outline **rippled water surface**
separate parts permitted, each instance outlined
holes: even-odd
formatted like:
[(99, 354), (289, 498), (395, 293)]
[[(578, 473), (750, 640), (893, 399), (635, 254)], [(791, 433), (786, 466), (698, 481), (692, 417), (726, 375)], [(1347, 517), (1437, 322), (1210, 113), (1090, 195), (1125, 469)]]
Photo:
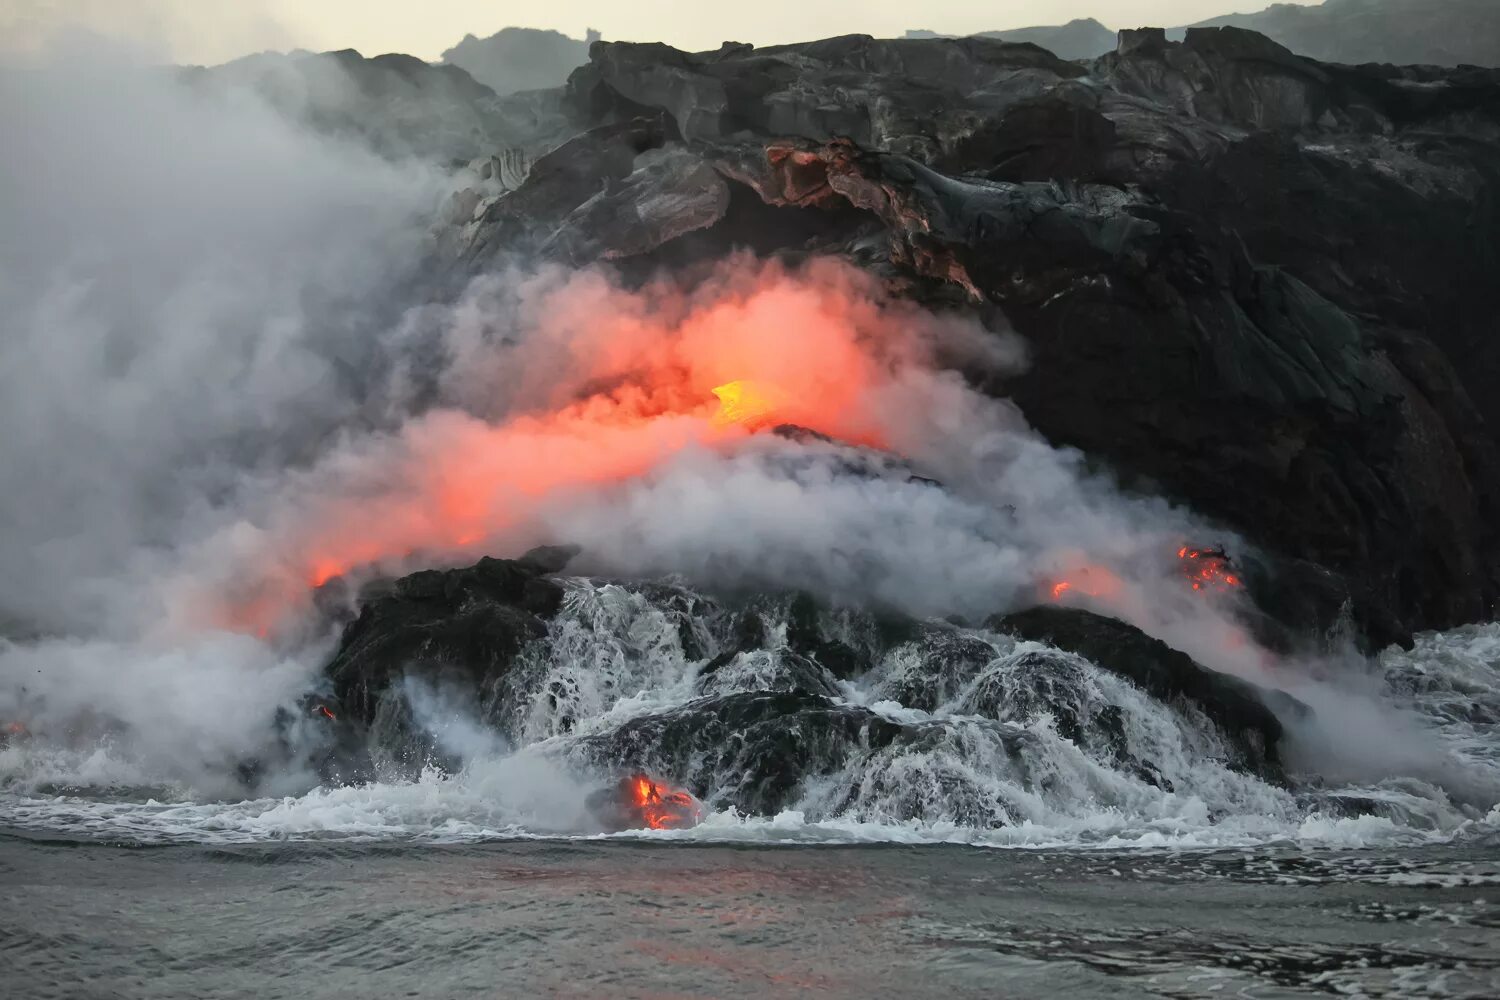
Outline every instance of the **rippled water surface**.
[(1240, 996), (1332, 995), (1485, 997), (1500, 994), (1500, 851), (1480, 846), (1387, 853), (1276, 850), (1116, 854), (928, 846), (762, 847), (639, 842), (503, 842), (455, 847), (327, 844), (123, 847), (12, 834), (0, 838), (0, 952), (11, 997), (742, 996)]

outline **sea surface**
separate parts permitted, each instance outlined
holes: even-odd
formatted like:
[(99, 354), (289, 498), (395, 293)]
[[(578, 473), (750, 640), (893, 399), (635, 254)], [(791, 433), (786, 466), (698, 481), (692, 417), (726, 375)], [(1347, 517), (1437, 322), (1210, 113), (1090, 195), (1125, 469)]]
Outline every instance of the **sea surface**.
[(1095, 852), (918, 845), (834, 846), (696, 844), (632, 838), (585, 841), (505, 841), (457, 846), (299, 842), (227, 846), (110, 844), (11, 831), (0, 834), (0, 952), (5, 996), (15, 998), (194, 997), (741, 997), (821, 995), (843, 997), (1175, 997), (1400, 996), (1491, 997), (1500, 995), (1500, 853), (1494, 844), (1398, 851), (1306, 851), (1291, 846), (1232, 850)]

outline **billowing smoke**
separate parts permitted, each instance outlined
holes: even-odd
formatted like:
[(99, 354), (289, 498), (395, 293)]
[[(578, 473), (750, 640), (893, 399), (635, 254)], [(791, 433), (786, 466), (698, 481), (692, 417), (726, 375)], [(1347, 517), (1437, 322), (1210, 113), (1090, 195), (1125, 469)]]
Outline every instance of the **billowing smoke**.
[(167, 70), (135, 67), (98, 44), (61, 53), (47, 63), (5, 67), (0, 119), (9, 149), (0, 170), (0, 306), (5, 362), (0, 368), (0, 465), (8, 471), (0, 506), (0, 615), (27, 630), (100, 632), (139, 624), (119, 621), (111, 585), (180, 544), (186, 526), (215, 518), (250, 472), (274, 472), (314, 457), (328, 436), (360, 420), (379, 366), (381, 330), (390, 327), (391, 290), (412, 274), (440, 179), (414, 165), (395, 166), (361, 150), (298, 131), (244, 92), (203, 100), (177, 84)]
[(129, 729), (190, 769), (243, 748), (309, 671), (250, 638), (201, 630), (164, 644), (145, 639), (165, 613), (161, 582), (179, 567), (186, 542), (240, 519), (242, 494), (257, 481), (315, 461), (340, 435), (385, 417), (382, 335), (396, 326), (444, 180), (422, 165), (393, 163), (293, 127), (246, 92), (196, 96), (167, 69), (140, 65), (95, 38), (0, 66), (0, 131), (7, 136), (0, 181), (0, 444), (0, 564), (0, 715), (84, 737)]
[(1067, 599), (1098, 603), (1159, 633), (1181, 628), (1185, 640), (1251, 674), (1261, 667), (1239, 629), (1183, 586), (1173, 552), (1210, 529), (1158, 500), (1130, 498), (1084, 469), (1082, 456), (1046, 445), (1010, 405), (975, 392), (949, 365), (1004, 374), (1023, 362), (1014, 337), (888, 298), (874, 280), (847, 265), (825, 259), (797, 269), (737, 256), (688, 289), (666, 280), (627, 290), (600, 271), (497, 274), (477, 279), (460, 302), (407, 315), (402, 341), (446, 346), (436, 405), (391, 431), (348, 437), (307, 468), (269, 478), (247, 502), (245, 517), (192, 546), (168, 604), (186, 628), (214, 625), (273, 635), (306, 606), (311, 590), (331, 579), (516, 552), (538, 542), (574, 542), (585, 548), (579, 569), (622, 575), (679, 574), (714, 589), (802, 587), (830, 600), (872, 604), (922, 616), (960, 615), (972, 620), (1053, 594), (1056, 581), (1070, 579)]

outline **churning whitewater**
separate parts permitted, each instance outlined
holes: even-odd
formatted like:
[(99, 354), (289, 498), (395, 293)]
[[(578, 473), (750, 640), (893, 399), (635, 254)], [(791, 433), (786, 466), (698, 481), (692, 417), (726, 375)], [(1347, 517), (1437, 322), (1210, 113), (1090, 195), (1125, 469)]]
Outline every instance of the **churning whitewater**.
[[(0, 753), (5, 779), (0, 825), (115, 842), (224, 844), (303, 839), (448, 843), (532, 837), (594, 837), (584, 799), (610, 772), (610, 755), (653, 726), (658, 737), (636, 762), (675, 774), (700, 790), (710, 813), (694, 830), (630, 831), (622, 836), (751, 843), (956, 843), (1000, 847), (1215, 847), (1294, 843), (1316, 848), (1490, 842), (1500, 833), (1500, 813), (1473, 794), (1495, 782), (1500, 762), (1486, 730), (1500, 714), (1500, 627), (1487, 626), (1422, 637), (1415, 651), (1384, 653), (1365, 681), (1370, 711), (1410, 726), (1406, 737), (1435, 749), (1424, 775), (1361, 780), (1302, 772), (1287, 786), (1232, 768), (1235, 752), (1212, 722), (1190, 707), (1166, 705), (1075, 654), (986, 630), (925, 621), (916, 637), (882, 645), (873, 615), (823, 614), (818, 628), (873, 657), (874, 669), (852, 681), (840, 681), (787, 646), (787, 629), (799, 627), (787, 602), (762, 602), (753, 612), (765, 625), (764, 647), (720, 657), (744, 622), (703, 595), (673, 583), (639, 585), (569, 577), (563, 604), (546, 637), (526, 646), (505, 685), (474, 705), (411, 681), (390, 691), (372, 733), (378, 781), (235, 801), (162, 779), (108, 738), (69, 747), (15, 738)], [(674, 743), (669, 724), (709, 697), (790, 695), (819, 685), (835, 711), (856, 720), (844, 736), (811, 717), (787, 716), (785, 733), (742, 732), (744, 746), (714, 749)], [(746, 786), (756, 739), (803, 741), (808, 780), (785, 790)], [(747, 817), (733, 803), (774, 807), (771, 815)], [(870, 740), (870, 727), (900, 730), (890, 743)]]

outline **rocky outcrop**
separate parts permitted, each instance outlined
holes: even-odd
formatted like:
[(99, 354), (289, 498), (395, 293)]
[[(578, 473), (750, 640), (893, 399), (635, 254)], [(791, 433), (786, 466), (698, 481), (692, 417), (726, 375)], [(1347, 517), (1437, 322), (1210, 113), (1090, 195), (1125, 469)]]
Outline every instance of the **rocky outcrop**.
[[(730, 606), (676, 586), (553, 579), (575, 550), (536, 550), (517, 560), (484, 559), (468, 568), (421, 572), (366, 588), (320, 686), (278, 722), (279, 744), (240, 768), (248, 785), (290, 761), (331, 783), (463, 766), (463, 750), (442, 735), (455, 717), (489, 728), (512, 747), (538, 743), (537, 751), (587, 775), (642, 772), (683, 787), (717, 807), (768, 816), (812, 797), (824, 815), (859, 815), (857, 803), (879, 802), (882, 815), (916, 819), (957, 811), (975, 826), (1014, 823), (1022, 800), (1059, 791), (1056, 766), (1098, 766), (1170, 791), (1185, 752), (1209, 752), (1229, 767), (1280, 783), (1280, 725), (1265, 693), (1210, 671), (1120, 622), (1079, 611), (1039, 609), (989, 623), (1023, 641), (940, 623), (820, 606), (801, 592), (742, 596)], [(610, 718), (576, 718), (583, 705), (605, 711), (604, 693), (633, 698), (654, 682), (679, 693)], [(953, 768), (948, 778), (930, 787), (900, 778), (911, 766)], [(1306, 710), (1282, 695), (1275, 712), (1297, 714)], [(1105, 675), (1123, 677), (1141, 691), (1134, 698)], [(645, 674), (640, 657), (670, 657)], [(539, 713), (557, 723), (538, 731), (530, 726)], [(652, 622), (670, 622), (671, 640)], [(1174, 728), (1182, 740), (1160, 738)]]
[(1284, 715), (1301, 715), (1308, 710), (1284, 693), (1267, 691), (1234, 677), (1209, 670), (1182, 653), (1120, 621), (1078, 609), (1043, 606), (990, 619), (987, 625), (996, 630), (1078, 654), (1101, 668), (1126, 679), (1159, 700), (1200, 710), (1230, 737), (1253, 769), (1274, 773), (1280, 769), (1279, 745), (1284, 727), (1270, 704), (1274, 703)]
[(1295, 593), (1281, 596), (1298, 629), (1327, 629), (1345, 606), (1373, 644), (1483, 616), (1500, 594), (1498, 442), (1500, 343), (1492, 334), (1500, 291), (1488, 277), (1500, 255), (1495, 189), (1500, 173), (1500, 74), (1322, 66), (1255, 34), (1229, 28), (1197, 31), (1175, 44), (1159, 29), (1123, 33), (1116, 50), (1084, 68), (1032, 46), (977, 39), (876, 40), (856, 35), (800, 45), (687, 54), (661, 45), (601, 44), (569, 82), (567, 104), (587, 131), (517, 191), (497, 199), (468, 224), (458, 254), (474, 269), (515, 248), (573, 262), (610, 259), (630, 273), (702, 260), (743, 245), (768, 254), (840, 253), (932, 302), (1001, 314), (1032, 343), (1032, 370), (990, 390), (1013, 397), (1041, 433), (1111, 464), (1124, 483), (1180, 500), (1250, 537)]
[(413, 677), (479, 705), (526, 643), (545, 634), (545, 621), (558, 611), (563, 590), (546, 575), (560, 570), (572, 553), (566, 549), (539, 549), (516, 561), (486, 558), (467, 568), (422, 571), (367, 587), (360, 595), (359, 615), (345, 627), (338, 649), (325, 672), (343, 713), (367, 725), (374, 722), (384, 697), (401, 678)]
[(717, 788), (718, 794), (708, 799), (714, 808), (733, 807), (748, 815), (775, 815), (791, 801), (808, 778), (838, 772), (854, 753), (888, 746), (903, 735), (904, 728), (865, 709), (836, 705), (825, 697), (798, 691), (742, 693), (690, 703), (677, 709), (631, 721), (606, 735), (582, 739), (570, 752), (573, 759), (593, 767), (643, 769), (679, 782), (699, 796)]
[(743, 135), (801, 137), (819, 141), (842, 135), (858, 144), (929, 157), (947, 138), (966, 133), (978, 122), (1027, 97), (1040, 95), (1060, 81), (1084, 76), (1085, 69), (1031, 45), (1014, 45), (986, 39), (880, 40), (854, 35), (803, 44), (754, 49), (747, 46), (694, 55), (661, 44), (599, 43), (592, 50), (590, 63), (573, 74), (567, 85), (574, 105), (588, 116), (621, 109), (660, 108), (672, 116), (685, 140), (695, 142)]

